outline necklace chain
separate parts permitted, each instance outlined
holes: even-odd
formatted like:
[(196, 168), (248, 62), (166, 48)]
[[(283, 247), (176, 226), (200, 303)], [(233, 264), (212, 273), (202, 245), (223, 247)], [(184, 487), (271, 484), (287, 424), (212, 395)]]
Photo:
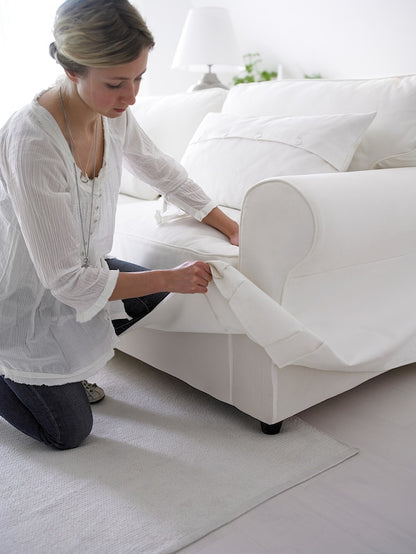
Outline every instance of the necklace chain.
[(82, 254), (83, 258), (82, 267), (89, 267), (89, 253), (93, 211), (94, 195), (96, 172), (97, 150), (98, 124), (96, 119), (94, 130), (94, 140), (91, 145), (86, 168), (83, 172), (81, 167), (80, 179), (83, 183), (87, 183), (90, 180), (86, 171), (90, 159), (91, 151), (94, 150), (93, 176), (92, 181), (88, 228), (87, 237), (85, 235), (84, 224), (82, 214), (80, 194), (75, 156), (75, 145), (70, 130), (67, 116), (62, 96), (62, 91), (60, 87), (59, 92), (59, 96), (65, 123), (69, 139), (69, 145), (73, 159), (74, 173), (74, 177), (76, 188), (80, 222), (83, 245), (84, 249)]
[[(91, 142), (91, 145), (89, 150), (87, 162), (84, 170), (82, 168), (78, 154), (77, 150), (76, 149), (75, 143), (71, 136), (71, 142), (73, 145), (74, 150), (74, 155), (76, 152), (76, 154), (78, 159), (78, 164), (80, 171), (80, 180), (85, 184), (89, 182), (89, 177), (87, 171), (88, 166), (90, 161), (91, 153), (92, 152), (95, 141)], [(97, 122), (95, 122), (95, 123), (94, 131), (96, 135), (97, 127)], [(75, 159), (75, 155), (74, 156), (74, 160)], [(69, 128), (68, 131), (69, 133)]]

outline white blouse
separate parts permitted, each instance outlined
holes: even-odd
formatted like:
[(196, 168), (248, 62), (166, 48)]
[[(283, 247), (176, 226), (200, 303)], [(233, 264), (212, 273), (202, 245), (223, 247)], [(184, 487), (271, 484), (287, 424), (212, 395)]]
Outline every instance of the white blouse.
[(68, 145), (54, 118), (35, 99), (31, 104), (13, 115), (0, 132), (0, 289), (0, 373), (17, 382), (32, 384), (62, 384), (86, 379), (102, 368), (111, 357), (117, 340), (107, 308), (108, 300), (116, 284), (118, 271), (109, 270), (104, 257), (111, 251), (117, 202), (123, 160), (133, 173), (153, 186), (169, 200), (200, 221), (216, 206), (189, 177), (184, 169), (170, 157), (160, 152), (139, 126), (130, 111), (115, 119), (104, 118), (105, 149), (103, 166), (95, 183), (89, 254), (90, 267), (82, 267), (83, 245), (79, 212), (80, 207), (85, 230), (91, 207), (91, 182), (84, 184), (79, 180), (80, 199), (78, 203), (74, 172), (74, 161)]

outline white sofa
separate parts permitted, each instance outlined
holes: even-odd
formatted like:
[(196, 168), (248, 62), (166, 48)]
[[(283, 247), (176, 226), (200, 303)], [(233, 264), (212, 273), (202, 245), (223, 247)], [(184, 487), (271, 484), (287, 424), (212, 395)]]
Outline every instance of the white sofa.
[[(388, 370), (416, 360), (416, 217), (416, 75), (368, 80), (287, 80), (236, 86), (229, 91), (218, 89), (160, 97), (139, 97), (133, 111), (140, 124), (163, 150), (182, 161), (192, 177), (241, 225), (240, 250), (218, 232), (170, 207), (148, 186), (125, 172), (119, 199), (113, 255), (151, 268), (172, 267), (192, 258), (220, 262), (220, 274), (207, 295), (172, 295), (122, 337), (118, 348), (261, 420), (263, 432), (276, 433), (286, 418)], [(230, 280), (235, 289), (227, 294), (220, 287)]]

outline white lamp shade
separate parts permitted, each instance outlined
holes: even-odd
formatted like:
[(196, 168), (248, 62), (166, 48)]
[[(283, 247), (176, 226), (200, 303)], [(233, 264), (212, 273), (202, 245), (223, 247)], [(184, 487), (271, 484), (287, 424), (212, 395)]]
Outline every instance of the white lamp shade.
[(208, 65), (213, 67), (214, 71), (232, 71), (243, 66), (242, 57), (239, 51), (232, 24), (228, 11), (224, 8), (218, 7), (202, 7), (191, 9), (188, 14), (178, 44), (173, 61), (172, 67), (193, 71), (206, 71)]

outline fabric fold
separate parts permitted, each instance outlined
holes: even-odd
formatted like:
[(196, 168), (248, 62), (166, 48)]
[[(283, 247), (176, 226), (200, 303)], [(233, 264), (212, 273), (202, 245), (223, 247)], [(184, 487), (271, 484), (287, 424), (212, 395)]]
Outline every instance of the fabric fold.
[(236, 317), (245, 333), (252, 340), (264, 348), (279, 368), (290, 364), (321, 347), (324, 342), (308, 330), (279, 304), (236, 269), (223, 262), (212, 262), (213, 276), (215, 285), (227, 301), (230, 308)]
[(167, 297), (147, 316), (135, 325), (166, 331), (202, 333), (220, 333), (245, 334), (252, 340), (264, 348), (278, 367), (284, 367), (322, 347), (323, 341), (308, 330), (287, 311), (231, 265), (220, 261), (210, 262), (213, 276), (213, 281), (205, 295), (188, 295), (172, 294)]

